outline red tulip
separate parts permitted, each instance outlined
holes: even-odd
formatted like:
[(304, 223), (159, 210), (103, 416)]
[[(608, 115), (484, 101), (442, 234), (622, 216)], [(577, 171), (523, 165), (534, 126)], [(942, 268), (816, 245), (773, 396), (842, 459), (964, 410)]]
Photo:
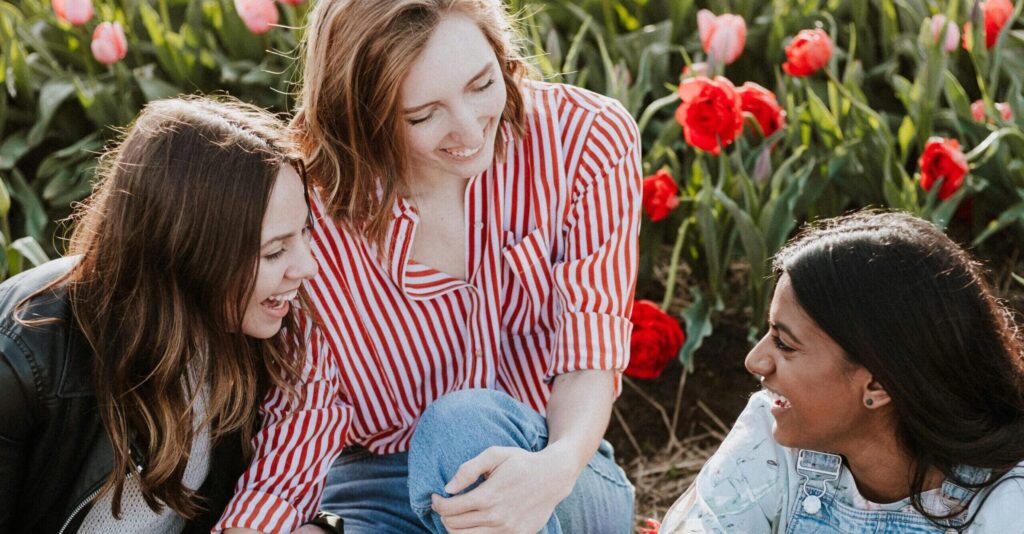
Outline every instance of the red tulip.
[[(975, 121), (980, 122), (992, 122), (991, 120), (987, 120), (985, 106), (983, 100), (979, 99), (972, 103), (971, 108), (972, 115)], [(1000, 113), (1001, 118), (1005, 121), (1008, 122), (1013, 120), (1013, 114), (1012, 109), (1008, 103), (995, 103), (996, 110)]]
[(93, 16), (93, 6), (91, 0), (52, 0), (52, 7), (57, 18), (76, 26), (82, 25), (88, 22)]
[(778, 103), (775, 94), (756, 83), (748, 81), (737, 90), (741, 101), (741, 109), (752, 114), (758, 123), (764, 136), (770, 136), (785, 124), (785, 112)]
[(279, 14), (277, 7), (273, 0), (234, 0), (234, 5), (238, 14), (249, 30), (256, 34), (262, 34), (270, 30), (272, 26), (278, 22)]
[(637, 300), (634, 304), (631, 316), (633, 327), (630, 346), (630, 361), (624, 372), (626, 375), (638, 378), (652, 379), (660, 376), (668, 362), (676, 356), (685, 341), (685, 334), (677, 321), (659, 308), (658, 304), (645, 300)]
[(98, 62), (109, 65), (118, 62), (126, 56), (127, 50), (127, 41), (123, 30), (119, 22), (101, 22), (94, 30), (90, 47), (93, 55)]
[(1009, 0), (987, 0), (981, 3), (981, 9), (984, 15), (984, 22), (986, 42), (986, 48), (992, 48), (995, 44), (998, 35), (1003, 28), (1009, 21), (1014, 9), (1013, 3)]
[(642, 204), (645, 212), (651, 220), (656, 222), (665, 218), (678, 206), (679, 202), (678, 194), (679, 188), (672, 176), (665, 170), (658, 170), (654, 176), (645, 177), (643, 181)]
[(679, 87), (679, 94), (682, 102), (675, 112), (676, 120), (683, 126), (684, 138), (688, 144), (717, 155), (722, 147), (731, 144), (742, 130), (743, 118), (740, 99), (733, 85), (728, 79), (719, 76), (712, 80), (705, 77), (691, 78), (684, 80)]
[(298, 5), (302, 4), (304, 0), (278, 0), (282, 3), (290, 5)]
[(919, 160), (922, 188), (926, 191), (930, 191), (939, 179), (943, 181), (937, 194), (938, 199), (945, 200), (954, 194), (962, 185), (968, 170), (966, 158), (960, 148), (959, 142), (955, 139), (932, 138), (928, 142)]
[(698, 29), (703, 48), (713, 62), (720, 64), (731, 64), (739, 57), (743, 50), (746, 38), (746, 27), (744, 19), (740, 16), (731, 14), (724, 14), (716, 17), (712, 12), (706, 9), (702, 9), (697, 13)]
[(944, 27), (945, 29), (945, 35), (942, 42), (943, 50), (948, 53), (954, 51), (957, 47), (960, 40), (960, 32), (959, 28), (953, 21), (949, 21), (945, 15), (934, 15), (930, 20), (931, 32), (936, 42), (940, 39)]
[(816, 72), (827, 64), (831, 58), (833, 45), (832, 41), (828, 34), (820, 29), (806, 29), (799, 32), (786, 48), (787, 61), (783, 65), (783, 70), (789, 75), (799, 77), (807, 76)]

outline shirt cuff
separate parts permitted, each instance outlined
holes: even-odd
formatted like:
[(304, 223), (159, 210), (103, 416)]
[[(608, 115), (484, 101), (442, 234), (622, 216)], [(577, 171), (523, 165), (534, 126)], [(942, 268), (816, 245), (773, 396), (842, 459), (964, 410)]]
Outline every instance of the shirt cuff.
[(246, 528), (264, 532), (291, 532), (300, 527), (304, 519), (303, 515), (287, 501), (273, 494), (250, 490), (245, 490), (235, 495), (221, 518), (212, 530), (217, 533), (229, 528)]
[(621, 372), (628, 366), (629, 356), (629, 343), (633, 325), (630, 320), (621, 316), (592, 312), (566, 312), (561, 315), (555, 341), (552, 360), (545, 379), (550, 380), (555, 376), (581, 370), (615, 370), (614, 396), (618, 396), (621, 390)]

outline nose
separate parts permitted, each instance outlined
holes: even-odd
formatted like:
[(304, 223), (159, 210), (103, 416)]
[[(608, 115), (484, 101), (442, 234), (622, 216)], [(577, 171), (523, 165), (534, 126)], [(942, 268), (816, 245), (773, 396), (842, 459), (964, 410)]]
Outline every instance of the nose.
[(312, 252), (310, 240), (301, 240), (301, 245), (296, 248), (296, 257), (289, 269), (288, 276), (294, 279), (305, 280), (311, 278), (317, 274), (319, 266)]
[(484, 140), (484, 127), (481, 123), (478, 111), (475, 106), (466, 103), (454, 110), (453, 117), (454, 119), (450, 136), (463, 147), (468, 148), (475, 148), (481, 145)]
[(766, 334), (751, 350), (746, 357), (744, 363), (747, 370), (753, 374), (765, 377), (774, 373), (775, 367), (774, 359), (768, 348), (770, 341), (770, 334)]

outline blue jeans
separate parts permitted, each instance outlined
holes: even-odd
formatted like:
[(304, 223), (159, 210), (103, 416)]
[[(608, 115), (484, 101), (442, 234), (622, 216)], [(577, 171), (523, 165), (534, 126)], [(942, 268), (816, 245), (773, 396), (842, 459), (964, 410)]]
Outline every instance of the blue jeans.
[[(442, 489), (462, 464), (492, 446), (516, 447), (537, 452), (546, 446), (548, 437), (546, 420), (532, 409), (501, 392), (480, 389), (459, 391), (443, 396), (427, 407), (419, 421), (407, 453), (375, 455), (364, 449), (346, 450), (333, 464), (328, 475), (321, 507), (344, 517), (346, 534), (391, 532), (402, 533), (446, 533), (439, 516), (430, 509), (432, 494), (450, 496)], [(605, 441), (579, 477), (571, 494), (557, 506), (542, 533), (632, 533), (634, 489), (614, 460), (612, 447)]]

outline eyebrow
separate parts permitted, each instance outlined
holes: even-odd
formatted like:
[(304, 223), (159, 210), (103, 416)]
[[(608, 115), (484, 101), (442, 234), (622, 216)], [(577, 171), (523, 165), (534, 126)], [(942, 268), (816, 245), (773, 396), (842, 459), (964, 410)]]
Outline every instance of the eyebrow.
[(262, 249), (275, 242), (279, 241), (283, 241), (297, 234), (295, 232), (288, 232), (271, 238), (266, 241), (262, 244), (260, 248)]
[[(488, 63), (485, 67), (478, 72), (475, 76), (468, 81), (466, 85), (467, 87), (471, 85), (487, 74), (493, 67), (493, 63)], [(408, 114), (417, 112), (426, 108), (440, 103), (440, 101), (434, 101), (406, 109), (405, 108), (404, 113)]]
[(784, 324), (776, 322), (769, 322), (770, 325), (775, 328), (784, 333), (799, 345), (802, 345), (802, 343), (793, 333), (791, 329)]

